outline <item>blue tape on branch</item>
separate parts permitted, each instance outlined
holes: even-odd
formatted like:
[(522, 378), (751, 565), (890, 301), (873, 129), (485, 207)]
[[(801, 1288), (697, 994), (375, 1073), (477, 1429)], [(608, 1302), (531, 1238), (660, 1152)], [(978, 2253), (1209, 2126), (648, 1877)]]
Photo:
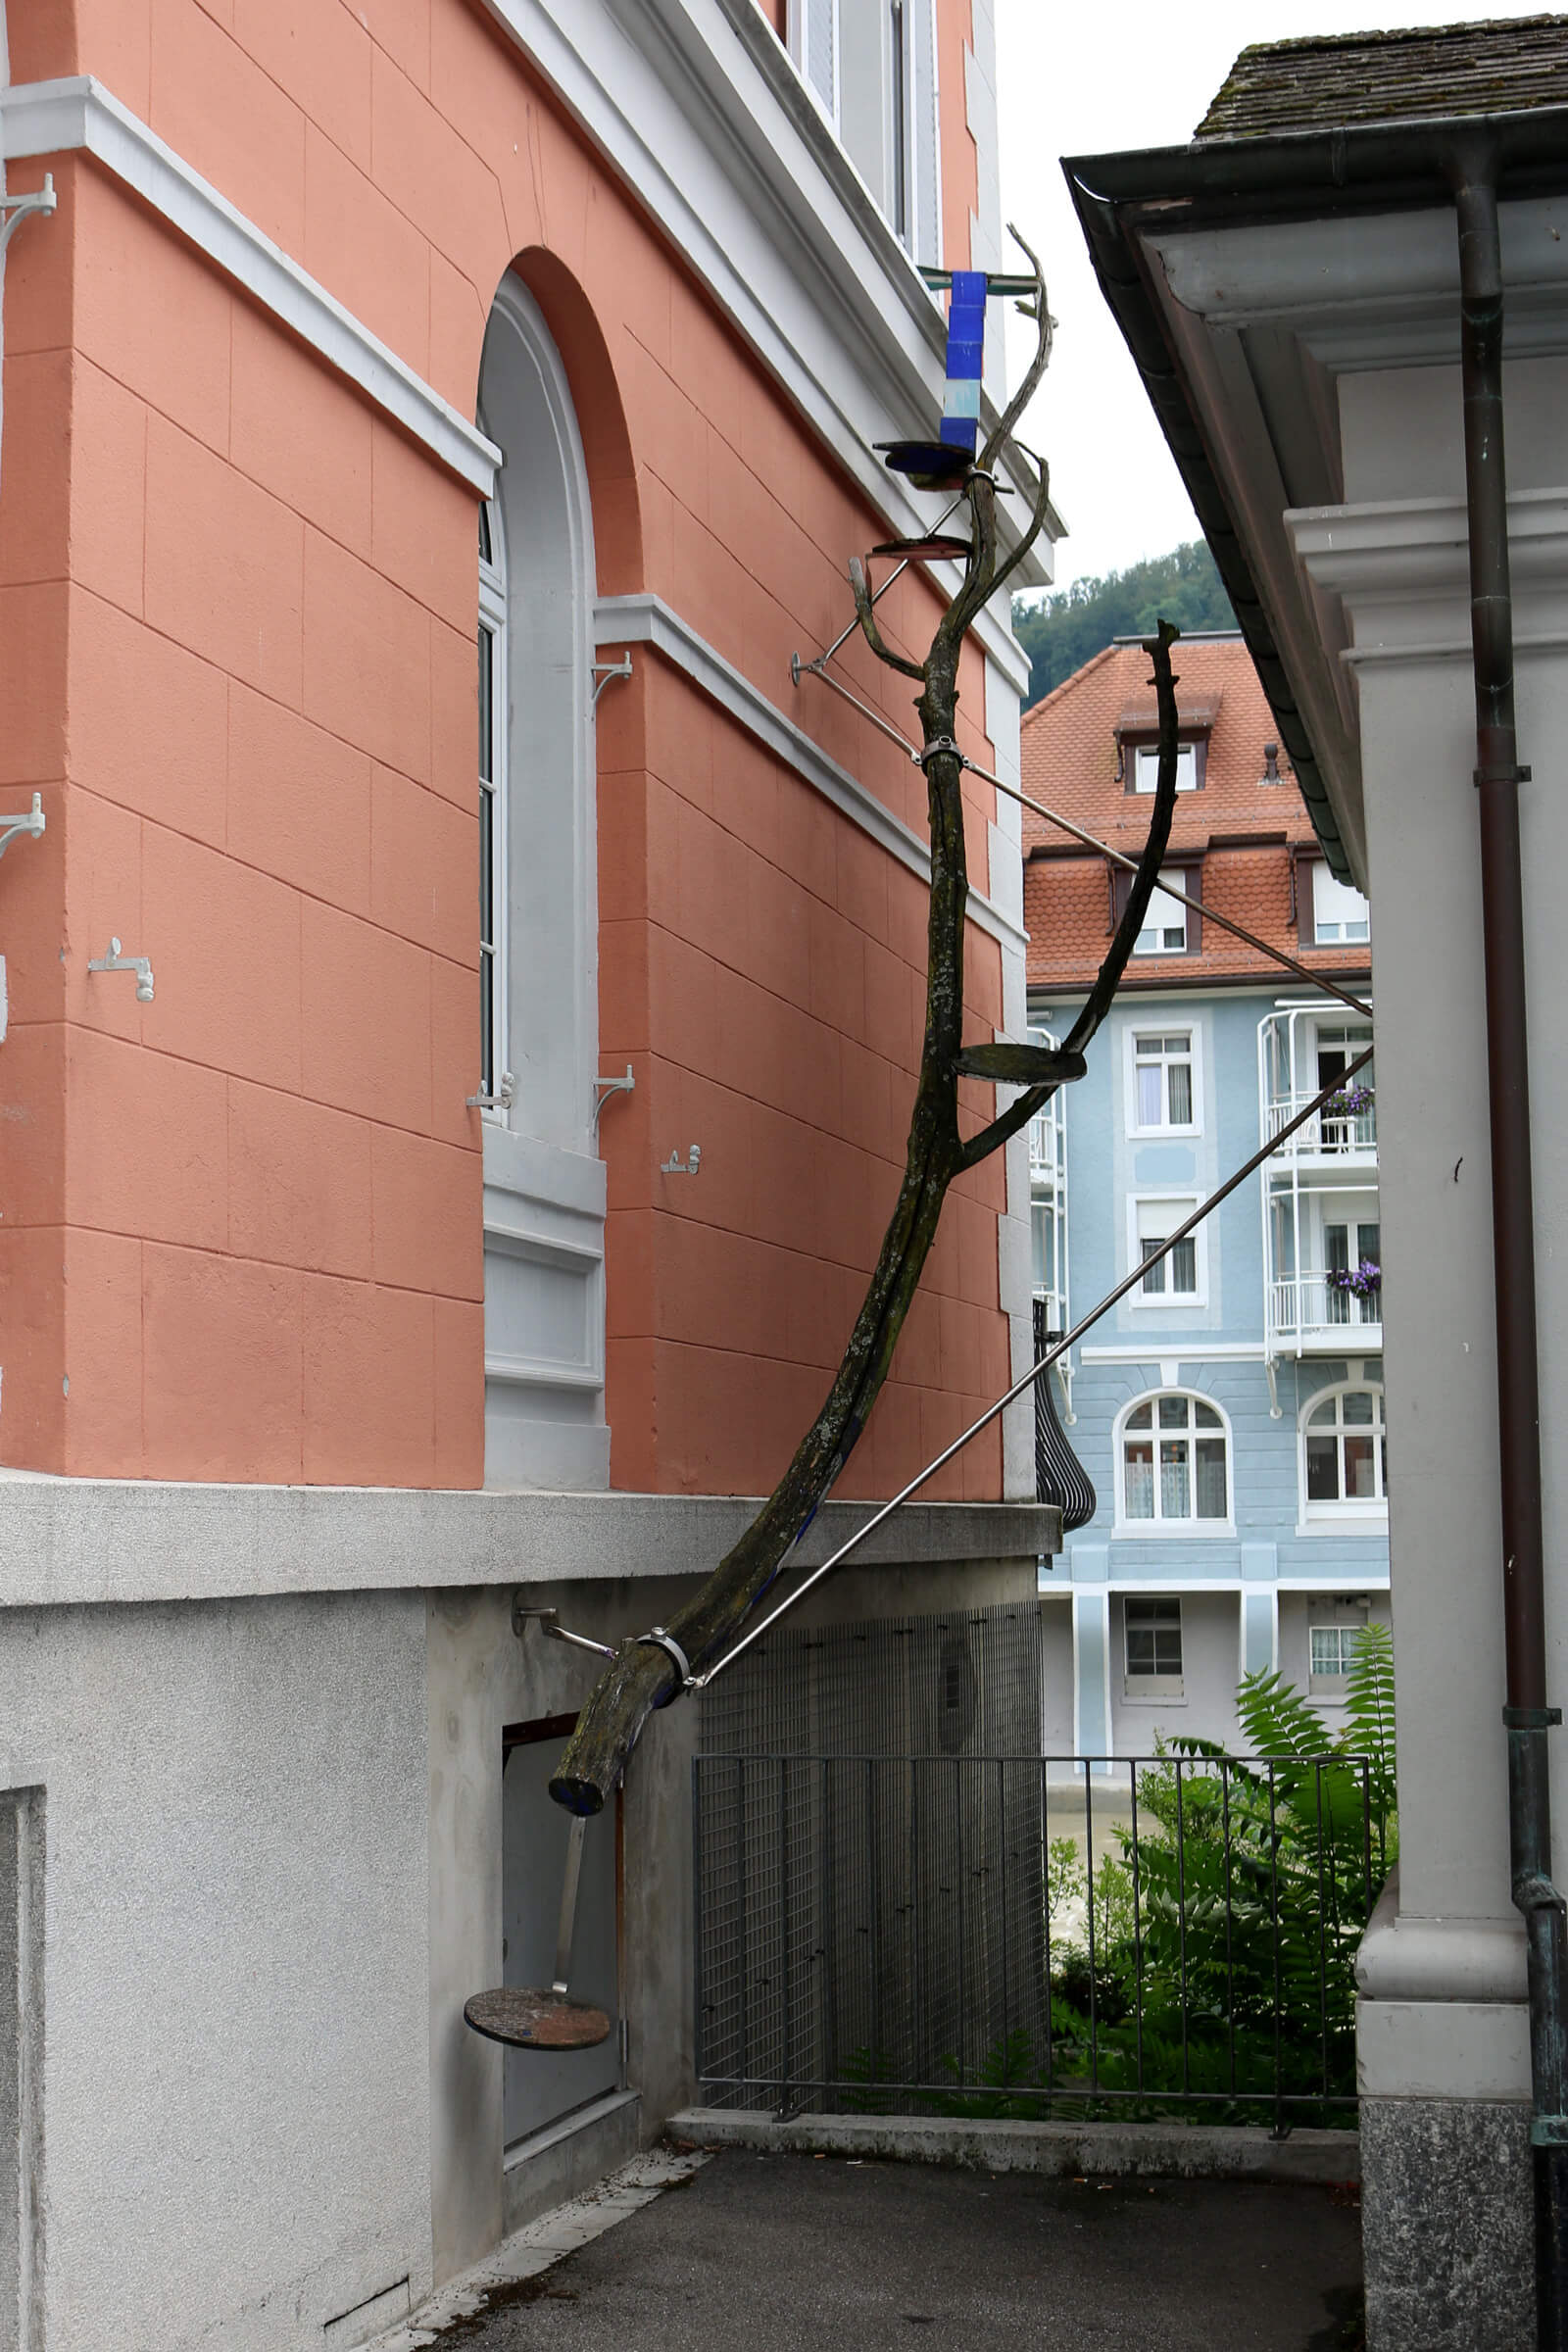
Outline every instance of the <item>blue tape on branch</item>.
[(984, 271), (956, 270), (953, 272), (949, 313), (944, 414), (940, 431), (941, 442), (973, 453), (977, 445), (987, 292), (987, 279)]

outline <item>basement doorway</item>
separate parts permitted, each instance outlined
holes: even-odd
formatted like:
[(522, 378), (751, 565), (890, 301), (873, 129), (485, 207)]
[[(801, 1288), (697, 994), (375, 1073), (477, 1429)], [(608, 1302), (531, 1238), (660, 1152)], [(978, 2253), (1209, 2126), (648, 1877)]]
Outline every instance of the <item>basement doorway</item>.
[[(597, 2005), (616, 2023), (609, 2040), (591, 2049), (557, 2053), (509, 2049), (505, 2053), (504, 2140), (508, 2149), (623, 2085), (618, 1956), (621, 1823), (618, 1791), (614, 1806), (589, 1823), (584, 1844), (569, 1980), (572, 1993)], [(548, 1783), (577, 1719), (571, 1714), (506, 1726), (503, 1735), (502, 1901), (503, 1913), (503, 1984), (508, 1986), (549, 1985), (555, 1974), (558, 1924), (570, 1817), (549, 1797)]]

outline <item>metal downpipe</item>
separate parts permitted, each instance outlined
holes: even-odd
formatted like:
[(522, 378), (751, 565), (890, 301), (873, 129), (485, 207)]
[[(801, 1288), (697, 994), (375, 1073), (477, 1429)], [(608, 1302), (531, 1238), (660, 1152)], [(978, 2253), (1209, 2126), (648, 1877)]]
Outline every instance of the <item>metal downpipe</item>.
[(1451, 150), (1449, 168), (1457, 218), (1461, 304), (1461, 347), (1483, 909), (1497, 1361), (1511, 1889), (1526, 1924), (1531, 2039), (1538, 2348), (1543, 2352), (1568, 2352), (1568, 2114), (1564, 2028), (1565, 1903), (1552, 1881), (1547, 1730), (1562, 1714), (1547, 1704), (1536, 1284), (1518, 785), (1531, 775), (1517, 760), (1502, 389), (1503, 294), (1494, 143), (1480, 136)]

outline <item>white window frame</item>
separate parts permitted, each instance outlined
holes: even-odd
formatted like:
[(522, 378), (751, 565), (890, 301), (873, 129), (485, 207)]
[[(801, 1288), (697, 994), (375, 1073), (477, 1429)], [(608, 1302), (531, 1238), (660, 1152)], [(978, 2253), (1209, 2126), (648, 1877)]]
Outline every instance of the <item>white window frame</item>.
[[(1142, 1237), (1139, 1230), (1139, 1208), (1144, 1205), (1172, 1203), (1171, 1229), (1203, 1203), (1204, 1194), (1190, 1187), (1141, 1187), (1126, 1196), (1126, 1272), (1131, 1272), (1142, 1264)], [(1200, 1225), (1194, 1234), (1196, 1292), (1173, 1293), (1167, 1286), (1163, 1292), (1148, 1293), (1140, 1282), (1127, 1296), (1127, 1302), (1136, 1310), (1184, 1313), (1208, 1304), (1207, 1225)]]
[[(1383, 1455), (1387, 1438), (1387, 1410), (1384, 1384), (1366, 1379), (1342, 1381), (1313, 1393), (1299, 1409), (1298, 1432), (1298, 1533), (1344, 1533), (1348, 1526), (1379, 1527), (1387, 1525), (1388, 1501), (1383, 1470)], [(1375, 1401), (1374, 1421), (1369, 1425), (1374, 1437), (1374, 1473), (1385, 1492), (1371, 1498), (1344, 1498), (1333, 1501), (1307, 1499), (1307, 1442), (1310, 1419), (1325, 1404), (1349, 1394), (1370, 1394)], [(1338, 1410), (1335, 1419), (1336, 1438), (1343, 1439), (1346, 1427)], [(1343, 1487), (1343, 1446), (1340, 1452), (1341, 1483)]]
[[(1133, 790), (1136, 795), (1152, 796), (1157, 788), (1158, 746), (1145, 743), (1130, 747), (1133, 760)], [(1198, 790), (1198, 742), (1190, 740), (1178, 742), (1177, 794)]]
[[(510, 1070), (508, 1029), (509, 948), (511, 899), (508, 772), (509, 665), (508, 661), (506, 553), (503, 518), (498, 501), (486, 505), (492, 561), (479, 560), (478, 626), (490, 639), (491, 775), (490, 780), (492, 918), (494, 937), (488, 974), (493, 1068), (479, 1071), (479, 1092), (499, 1096), (510, 1091), (505, 1082)], [(481, 1114), (489, 1122), (506, 1125), (509, 1106), (499, 1101), (483, 1107)], [(481, 952), (481, 991), (485, 984), (484, 957)], [(481, 778), (481, 802), (486, 786)]]
[[(1115, 1418), (1112, 1436), (1113, 1513), (1112, 1535), (1126, 1539), (1165, 1541), (1227, 1541), (1235, 1538), (1235, 1456), (1233, 1432), (1229, 1417), (1216, 1398), (1196, 1389), (1169, 1386), (1149, 1390), (1127, 1399)], [(1205, 1431), (1204, 1436), (1224, 1435), (1227, 1513), (1223, 1519), (1197, 1518), (1168, 1519), (1158, 1515), (1159, 1486), (1157, 1452), (1159, 1398), (1181, 1396), (1217, 1413), (1221, 1432)], [(1126, 1507), (1124, 1447), (1131, 1415), (1146, 1403), (1153, 1407), (1152, 1435), (1157, 1444), (1154, 1471), (1155, 1516), (1149, 1518), (1128, 1517)], [(1190, 1483), (1193, 1501), (1197, 1496), (1196, 1456)], [(1190, 1415), (1187, 1435), (1195, 1442), (1198, 1434)]]
[(840, 119), (840, 0), (817, 0), (828, 9), (830, 23), (827, 37), (830, 49), (831, 92), (826, 95), (811, 72), (812, 59), (808, 55), (809, 23), (813, 0), (788, 0), (786, 42), (788, 53), (814, 101), (837, 132)]
[[(1124, 1032), (1125, 1133), (1132, 1139), (1183, 1138), (1199, 1137), (1203, 1133), (1201, 1028), (1191, 1018), (1168, 1023), (1154, 1016), (1145, 1020), (1128, 1023)], [(1147, 1125), (1140, 1123), (1138, 1072), (1140, 1063), (1136, 1041), (1141, 1034), (1167, 1036), (1185, 1029), (1189, 1038), (1188, 1058), (1190, 1064), (1193, 1116), (1191, 1123)], [(1181, 1056), (1160, 1055), (1162, 1063)], [(1168, 1082), (1163, 1091), (1168, 1105)]]
[[(1172, 890), (1185, 890), (1187, 868), (1161, 869), (1146, 912), (1145, 927), (1135, 939), (1131, 955), (1136, 957), (1186, 956), (1190, 952), (1191, 922), (1192, 911), (1181, 900), (1171, 897)], [(1142, 944), (1152, 927), (1163, 931), (1175, 927), (1171, 923), (1158, 921), (1156, 903), (1161, 897), (1179, 915), (1181, 926), (1181, 944), (1174, 947), (1161, 940), (1147, 948)]]
[[(1370, 904), (1352, 885), (1343, 884), (1333, 874), (1325, 860), (1315, 859), (1311, 871), (1312, 917), (1312, 944), (1316, 946), (1337, 945), (1368, 945), (1370, 941)], [(1320, 905), (1320, 888), (1330, 909), (1340, 908), (1325, 920)], [(1351, 903), (1362, 911), (1355, 914)]]
[[(1146, 1594), (1124, 1593), (1121, 1597), (1122, 1633), (1122, 1680), (1124, 1700), (1133, 1704), (1185, 1699), (1185, 1622), (1180, 1595), (1167, 1592), (1151, 1592)], [(1132, 1673), (1127, 1637), (1135, 1629), (1129, 1622), (1130, 1612), (1155, 1605), (1175, 1606), (1178, 1649), (1182, 1660), (1182, 1670), (1174, 1675)]]

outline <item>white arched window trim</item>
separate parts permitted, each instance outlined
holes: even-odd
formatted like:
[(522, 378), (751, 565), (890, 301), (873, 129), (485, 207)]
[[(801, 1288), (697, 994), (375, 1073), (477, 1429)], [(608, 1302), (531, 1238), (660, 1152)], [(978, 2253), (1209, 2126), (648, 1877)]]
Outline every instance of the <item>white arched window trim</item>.
[(497, 944), (505, 1070), (512, 1072), (511, 1100), (484, 1118), (486, 1482), (489, 1486), (592, 1490), (609, 1486), (609, 1432), (604, 1419), (606, 1171), (597, 1153), (592, 1115), (598, 1057), (596, 810), (597, 787), (592, 696), (594, 552), (588, 473), (566, 371), (542, 312), (525, 285), (510, 271), (497, 291), (485, 336), (479, 405), (485, 431), (504, 453), (495, 494), (504, 561), (504, 583), (501, 707), (507, 759), (496, 782), (505, 851)]
[[(1341, 1381), (1313, 1393), (1299, 1408), (1298, 1429), (1298, 1533), (1343, 1535), (1349, 1527), (1386, 1525), (1388, 1510), (1385, 1470), (1387, 1428), (1384, 1390), (1380, 1382), (1364, 1379)], [(1325, 1406), (1351, 1395), (1370, 1396), (1374, 1402), (1372, 1422), (1346, 1427), (1342, 1409), (1335, 1412), (1333, 1431), (1339, 1455), (1339, 1481), (1342, 1492), (1339, 1500), (1308, 1499), (1308, 1435), (1329, 1436), (1327, 1428), (1311, 1429), (1313, 1418)], [(1371, 1497), (1345, 1499), (1343, 1490), (1348, 1478), (1343, 1446), (1347, 1438), (1364, 1435), (1371, 1441), (1375, 1493)]]
[[(1217, 1400), (1203, 1392), (1182, 1386), (1151, 1389), (1129, 1398), (1119, 1411), (1113, 1427), (1112, 1455), (1114, 1500), (1113, 1535), (1159, 1540), (1224, 1540), (1235, 1536), (1234, 1478), (1235, 1470), (1233, 1433), (1229, 1417)], [(1154, 1517), (1130, 1517), (1127, 1508), (1127, 1441), (1141, 1439), (1143, 1432), (1128, 1429), (1134, 1415), (1147, 1405), (1152, 1407), (1150, 1436), (1155, 1451), (1152, 1469)], [(1196, 1443), (1199, 1438), (1223, 1441), (1226, 1508), (1224, 1518), (1197, 1518), (1198, 1488)], [(1180, 1518), (1164, 1515), (1158, 1443), (1162, 1434), (1171, 1441), (1186, 1436), (1189, 1447), (1187, 1470), (1189, 1515)], [(1196, 1426), (1196, 1415), (1190, 1411), (1185, 1429), (1160, 1430), (1158, 1408), (1161, 1398), (1185, 1397), (1191, 1406), (1200, 1405), (1216, 1414), (1219, 1428)]]
[(498, 502), (490, 500), (480, 509), (483, 533), (479, 559), (478, 654), (480, 709), (479, 807), (481, 848), (480, 935), (481, 1042), (479, 1095), (487, 1119), (504, 1123), (513, 1089), (509, 1035), (507, 952), (510, 933), (508, 887), (510, 834), (507, 794), (509, 692), (505, 523)]

